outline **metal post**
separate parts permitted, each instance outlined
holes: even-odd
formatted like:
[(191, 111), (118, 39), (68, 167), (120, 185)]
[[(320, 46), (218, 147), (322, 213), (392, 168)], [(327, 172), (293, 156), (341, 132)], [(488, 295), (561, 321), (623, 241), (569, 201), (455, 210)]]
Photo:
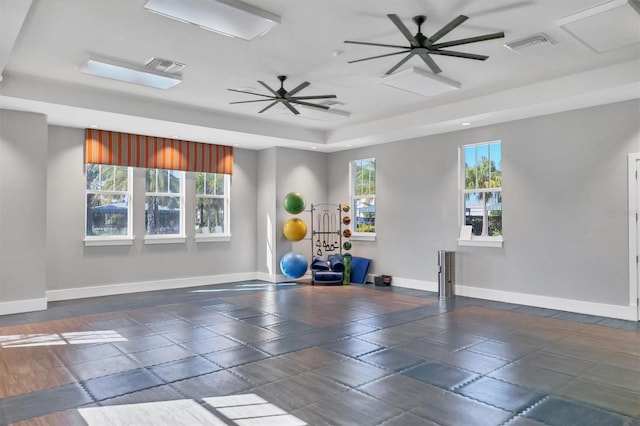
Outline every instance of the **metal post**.
[(438, 253), (438, 293), (440, 299), (447, 299), (455, 297), (455, 252), (451, 251), (440, 250)]

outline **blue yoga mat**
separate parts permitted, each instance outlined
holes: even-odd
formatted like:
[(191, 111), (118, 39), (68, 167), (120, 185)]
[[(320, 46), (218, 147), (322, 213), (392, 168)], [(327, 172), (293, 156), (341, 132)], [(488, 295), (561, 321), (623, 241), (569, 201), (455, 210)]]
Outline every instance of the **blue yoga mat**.
[(362, 284), (366, 283), (367, 276), (371, 261), (371, 259), (368, 259), (354, 256), (351, 260), (351, 282), (356, 283)]

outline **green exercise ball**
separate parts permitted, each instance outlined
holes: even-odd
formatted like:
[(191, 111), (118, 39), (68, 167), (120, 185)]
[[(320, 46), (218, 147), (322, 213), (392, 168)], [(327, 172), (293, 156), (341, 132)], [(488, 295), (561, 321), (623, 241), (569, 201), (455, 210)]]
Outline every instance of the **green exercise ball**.
[(301, 193), (297, 192), (291, 192), (285, 196), (283, 203), (285, 209), (288, 213), (293, 214), (298, 214), (305, 210), (306, 202), (304, 198)]

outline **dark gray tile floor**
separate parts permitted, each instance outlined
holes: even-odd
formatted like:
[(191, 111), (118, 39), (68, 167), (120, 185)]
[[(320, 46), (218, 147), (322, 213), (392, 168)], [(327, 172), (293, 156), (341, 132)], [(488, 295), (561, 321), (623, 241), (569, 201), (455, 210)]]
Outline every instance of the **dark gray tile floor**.
[[(12, 341), (0, 341), (0, 424), (86, 426), (81, 408), (91, 406), (107, 410), (114, 405), (136, 407), (152, 402), (192, 400), (228, 424), (238, 424), (207, 403), (205, 398), (248, 395), (265, 400), (280, 417), (259, 420), (272, 426), (292, 419), (311, 425), (482, 425), (536, 426), (547, 425), (640, 425), (640, 329), (637, 323), (462, 297), (440, 302), (433, 293), (391, 287), (279, 285), (251, 282), (210, 287), (211, 293), (183, 289), (53, 303), (47, 311), (0, 317), (0, 336), (21, 336)], [(91, 333), (72, 343), (57, 338), (69, 332)], [(150, 424), (165, 424), (154, 420), (150, 411)]]

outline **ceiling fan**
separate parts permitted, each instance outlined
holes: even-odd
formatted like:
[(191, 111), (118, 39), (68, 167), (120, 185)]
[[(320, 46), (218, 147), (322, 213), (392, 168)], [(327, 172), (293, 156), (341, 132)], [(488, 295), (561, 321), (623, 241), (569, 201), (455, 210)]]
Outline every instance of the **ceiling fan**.
[(347, 63), (352, 63), (407, 53), (407, 55), (388, 71), (384, 75), (391, 74), (415, 55), (419, 56), (435, 74), (443, 72), (430, 55), (440, 55), (485, 61), (489, 56), (453, 51), (444, 49), (449, 47), (495, 39), (504, 37), (504, 32), (500, 32), (439, 43), (436, 42), (446, 35), (468, 19), (466, 15), (461, 15), (451, 21), (430, 37), (423, 35), (421, 29), (427, 17), (423, 15), (414, 16), (413, 21), (418, 27), (418, 32), (413, 36), (396, 14), (387, 14), (390, 19), (410, 43), (409, 47), (403, 46), (366, 42), (352, 41), (345, 41), (345, 43), (403, 49), (402, 51), (350, 61)]
[(328, 110), (329, 106), (305, 102), (308, 100), (336, 98), (336, 95), (293, 96), (311, 84), (305, 81), (288, 92), (283, 86), (287, 76), (281, 75), (277, 77), (280, 82), (280, 89), (274, 90), (261, 80), (257, 82), (265, 87), (273, 95), (265, 95), (248, 91), (235, 89), (227, 89), (230, 91), (248, 94), (263, 97), (264, 99), (245, 101), (230, 102), (230, 104), (261, 102), (271, 101), (273, 102), (258, 112), (262, 113), (276, 104), (280, 103), (287, 107), (293, 114), (298, 115), (301, 113), (291, 103), (300, 105)]

